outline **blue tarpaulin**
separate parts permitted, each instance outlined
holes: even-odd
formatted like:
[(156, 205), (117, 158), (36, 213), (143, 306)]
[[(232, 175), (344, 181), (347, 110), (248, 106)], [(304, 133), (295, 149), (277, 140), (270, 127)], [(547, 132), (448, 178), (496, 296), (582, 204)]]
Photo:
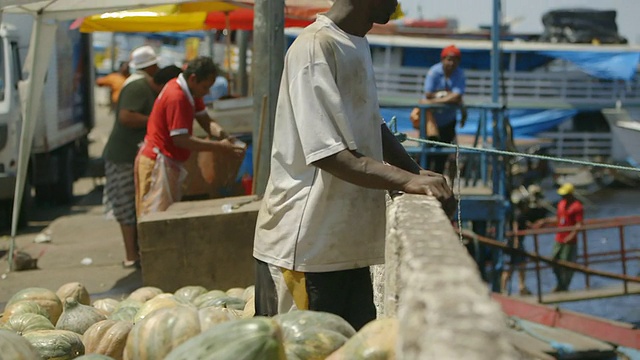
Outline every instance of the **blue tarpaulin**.
[[(555, 51), (503, 50), (501, 66), (508, 70), (511, 52), (516, 52), (515, 71), (531, 71), (541, 66), (546, 65), (555, 59), (561, 59), (569, 62), (585, 73), (597, 78), (612, 80), (631, 80), (635, 75), (640, 59), (640, 52), (587, 51), (583, 50), (561, 51)], [(403, 49), (404, 54), (402, 66), (427, 68), (440, 61), (441, 48), (415, 48), (407, 47)], [(467, 70), (490, 70), (491, 54), (489, 50), (467, 49), (461, 48), (462, 55), (460, 67)]]
[(586, 73), (594, 77), (605, 79), (624, 80), (631, 80), (635, 75), (640, 58), (640, 53), (636, 52), (620, 52), (616, 53), (608, 52), (567, 51), (543, 51), (539, 53), (549, 56), (565, 60), (570, 62)]
[[(513, 130), (514, 137), (519, 138), (523, 137), (526, 138), (551, 129), (577, 114), (577, 110), (569, 109), (536, 110), (518, 109), (511, 109), (506, 111)], [(397, 132), (405, 133), (414, 130), (411, 122), (409, 118), (412, 108), (382, 108), (381, 113), (385, 121), (389, 122), (393, 116), (396, 116)], [(464, 127), (455, 129), (458, 134), (465, 134), (472, 135), (476, 134), (481, 116), (481, 109), (469, 109), (467, 121)], [(491, 126), (490, 115), (486, 127), (487, 133), (490, 135), (492, 131)]]

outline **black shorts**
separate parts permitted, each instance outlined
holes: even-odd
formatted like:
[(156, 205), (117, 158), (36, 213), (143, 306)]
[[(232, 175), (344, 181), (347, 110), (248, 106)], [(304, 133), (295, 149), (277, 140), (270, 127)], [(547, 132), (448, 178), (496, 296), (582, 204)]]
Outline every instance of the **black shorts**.
[(271, 316), (294, 309), (320, 311), (332, 313), (340, 316), (348, 322), (357, 330), (376, 318), (376, 311), (373, 301), (373, 288), (369, 267), (340, 271), (316, 273), (310, 272), (303, 273), (280, 268), (256, 259), (255, 308), (257, 316)]

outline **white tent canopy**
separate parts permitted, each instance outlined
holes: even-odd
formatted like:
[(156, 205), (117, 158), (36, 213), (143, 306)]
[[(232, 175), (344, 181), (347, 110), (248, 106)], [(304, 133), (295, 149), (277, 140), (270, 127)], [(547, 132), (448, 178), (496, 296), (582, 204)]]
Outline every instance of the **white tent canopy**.
[(188, 2), (184, 0), (50, 0), (44, 1), (22, 0), (0, 0), (0, 6), (6, 13), (25, 13), (38, 14), (44, 19), (69, 20), (90, 15), (113, 11), (147, 7), (152, 6)]
[(20, 134), (18, 168), (13, 206), (13, 213), (11, 231), (11, 243), (9, 255), (9, 266), (13, 271), (13, 256), (15, 245), (15, 239), (20, 208), (37, 116), (44, 85), (45, 77), (52, 51), (53, 42), (50, 35), (55, 33), (56, 21), (74, 19), (78, 17), (86, 16), (105, 12), (179, 3), (190, 2), (181, 0), (49, 0), (45, 1), (23, 0), (0, 0), (0, 11), (8, 13), (24, 13), (31, 14), (34, 18), (33, 30), (24, 71), (29, 74), (28, 79), (20, 84), (20, 90), (22, 102), (22, 129)]

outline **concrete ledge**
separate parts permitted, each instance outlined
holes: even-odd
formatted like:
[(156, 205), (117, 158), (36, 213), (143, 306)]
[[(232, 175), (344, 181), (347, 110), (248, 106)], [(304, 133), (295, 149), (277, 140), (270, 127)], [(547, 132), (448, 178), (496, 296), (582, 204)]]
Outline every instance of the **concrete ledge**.
[(392, 200), (387, 211), (387, 234), (384, 297), (384, 316), (398, 316), (401, 325), (397, 358), (402, 359), (485, 359), (490, 360), (519, 358), (518, 354), (509, 343), (507, 335), (506, 317), (498, 304), (490, 299), (488, 287), (482, 282), (475, 264), (461, 244), (448, 219), (435, 199), (422, 196), (404, 195)]
[[(200, 285), (210, 289), (226, 290), (233, 287), (246, 287), (254, 283), (254, 271), (255, 265), (252, 255), (254, 232), (260, 201), (253, 201), (253, 195), (220, 199), (175, 203), (167, 211), (148, 215), (141, 219), (138, 224), (140, 249), (141, 253), (143, 282), (144, 286), (156, 286), (170, 293), (185, 285)], [(240, 206), (226, 213), (222, 210), (225, 204)]]

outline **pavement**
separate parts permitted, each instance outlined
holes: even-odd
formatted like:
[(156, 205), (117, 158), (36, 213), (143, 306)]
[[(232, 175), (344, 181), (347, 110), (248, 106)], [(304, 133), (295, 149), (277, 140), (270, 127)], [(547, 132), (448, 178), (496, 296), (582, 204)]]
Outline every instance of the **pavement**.
[[(87, 288), (93, 299), (106, 297), (119, 298), (143, 285), (140, 270), (122, 268), (121, 262), (124, 258), (124, 246), (117, 221), (105, 218), (102, 200), (103, 178), (86, 177), (78, 180), (74, 185), (74, 203), (69, 206), (40, 206), (33, 208), (28, 226), (20, 230), (16, 238), (16, 249), (27, 253), (37, 260), (38, 269), (9, 272), (7, 251), (10, 245), (9, 229), (0, 229), (0, 252), (3, 256), (0, 260), (0, 308), (19, 290), (29, 287), (43, 287), (55, 291), (62, 285), (69, 282), (80, 282)], [(113, 123), (113, 116), (106, 107), (98, 105), (96, 109), (96, 125), (89, 135), (91, 143), (89, 153), (92, 158), (100, 157)], [(37, 238), (50, 238), (49, 242), (33, 242)]]

